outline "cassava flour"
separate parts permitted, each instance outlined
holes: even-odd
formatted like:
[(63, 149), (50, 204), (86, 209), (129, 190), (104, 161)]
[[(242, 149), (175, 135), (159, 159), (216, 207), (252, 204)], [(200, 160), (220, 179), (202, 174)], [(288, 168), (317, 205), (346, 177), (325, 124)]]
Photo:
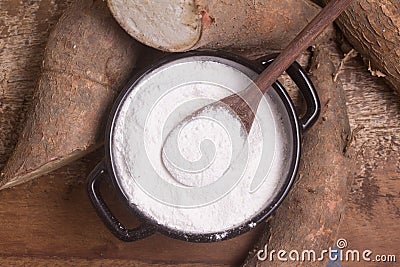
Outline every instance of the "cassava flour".
[(288, 130), (289, 120), (277, 95), (273, 92), (268, 93), (258, 108), (256, 118), (248, 136), (244, 131), (239, 120), (224, 108), (206, 108), (191, 120), (181, 123), (189, 115), (203, 107), (235, 92), (242, 90), (250, 84), (256, 73), (249, 69), (228, 60), (198, 56), (178, 60), (170, 63), (147, 74), (141, 78), (119, 107), (118, 115), (113, 124), (110, 144), (112, 167), (118, 183), (126, 198), (142, 213), (160, 225), (187, 233), (216, 233), (217, 238), (223, 239), (227, 231), (245, 223), (252, 227), (256, 226), (252, 219), (263, 209), (272, 205), (288, 173), (291, 157), (292, 136)]

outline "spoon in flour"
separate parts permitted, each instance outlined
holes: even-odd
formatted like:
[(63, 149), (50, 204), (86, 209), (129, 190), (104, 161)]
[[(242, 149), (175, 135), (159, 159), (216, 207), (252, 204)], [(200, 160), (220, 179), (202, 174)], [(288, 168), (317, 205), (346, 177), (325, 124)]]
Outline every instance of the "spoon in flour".
[(240, 120), (244, 132), (249, 134), (255, 117), (255, 113), (263, 96), (266, 92), (278, 78), (296, 59), (301, 52), (305, 50), (320, 33), (342, 13), (353, 0), (331, 0), (313, 20), (307, 25), (272, 63), (254, 80), (254, 83), (238, 93), (226, 97), (217, 102), (212, 103), (206, 106), (187, 117), (172, 130), (166, 138), (163, 148), (163, 160), (165, 161), (165, 155), (168, 155), (168, 151), (175, 151), (180, 130), (186, 125), (188, 121), (192, 120), (199, 116), (213, 115), (217, 109)]

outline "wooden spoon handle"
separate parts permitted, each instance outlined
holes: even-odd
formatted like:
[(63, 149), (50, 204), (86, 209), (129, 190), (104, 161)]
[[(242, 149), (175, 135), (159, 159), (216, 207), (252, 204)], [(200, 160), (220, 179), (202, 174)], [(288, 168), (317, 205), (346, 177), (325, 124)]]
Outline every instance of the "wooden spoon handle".
[(321, 32), (340, 15), (353, 0), (331, 0), (322, 10), (290, 43), (271, 65), (262, 72), (254, 82), (260, 89), (263, 94), (265, 93), (278, 78), (296, 59), (301, 52), (304, 51)]

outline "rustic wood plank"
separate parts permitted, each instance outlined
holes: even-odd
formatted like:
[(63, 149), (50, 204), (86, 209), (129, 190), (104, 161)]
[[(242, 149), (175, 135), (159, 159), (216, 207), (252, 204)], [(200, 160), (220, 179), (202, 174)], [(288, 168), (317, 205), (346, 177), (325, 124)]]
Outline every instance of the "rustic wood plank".
[[(164, 263), (158, 264), (150, 264), (146, 262), (143, 262), (131, 260), (124, 260), (102, 259), (87, 259), (73, 258), (45, 257), (0, 257), (0, 263), (4, 266), (13, 266), (36, 267), (46, 267), (50, 266), (55, 267), (76, 266), (89, 267), (101, 267), (105, 266), (126, 267), (128, 266), (133, 267), (143, 267), (147, 266), (156, 267), (171, 267), (178, 266), (175, 264), (168, 264)], [(200, 267), (204, 266), (204, 264), (179, 264), (179, 267)], [(214, 264), (210, 264), (209, 267), (226, 267), (230, 265)]]
[[(27, 255), (33, 257), (40, 256), (67, 258), (71, 257), (95, 259), (126, 260), (137, 260), (141, 262), (164, 263), (193, 263), (239, 265), (247, 255), (249, 249), (254, 242), (261, 229), (260, 227), (254, 231), (232, 240), (211, 244), (195, 244), (171, 239), (159, 234), (143, 240), (131, 243), (125, 243), (116, 239), (105, 227), (97, 216), (87, 197), (86, 188), (86, 178), (90, 171), (102, 157), (102, 151), (98, 151), (86, 158), (32, 182), (10, 189), (0, 191), (0, 241), (1, 255), (9, 257), (21, 257)], [(122, 207), (118, 197), (110, 185), (103, 187), (112, 210), (127, 224), (133, 226), (136, 222)]]

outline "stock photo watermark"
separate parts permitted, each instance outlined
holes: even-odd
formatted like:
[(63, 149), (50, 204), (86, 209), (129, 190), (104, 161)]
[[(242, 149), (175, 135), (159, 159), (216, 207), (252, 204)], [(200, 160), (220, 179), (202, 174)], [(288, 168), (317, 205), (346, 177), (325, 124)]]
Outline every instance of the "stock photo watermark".
[(289, 262), (321, 262), (327, 260), (331, 261), (350, 262), (369, 262), (392, 263), (397, 261), (396, 255), (392, 254), (374, 254), (373, 250), (368, 249), (364, 250), (350, 249), (349, 250), (347, 240), (342, 238), (337, 240), (336, 245), (333, 249), (332, 247), (318, 251), (312, 249), (300, 250), (293, 249), (291, 250), (280, 249), (278, 250), (269, 248), (267, 244), (265, 245), (263, 249), (258, 250), (257, 255), (257, 259), (260, 261), (267, 261), (274, 262), (272, 261)]

